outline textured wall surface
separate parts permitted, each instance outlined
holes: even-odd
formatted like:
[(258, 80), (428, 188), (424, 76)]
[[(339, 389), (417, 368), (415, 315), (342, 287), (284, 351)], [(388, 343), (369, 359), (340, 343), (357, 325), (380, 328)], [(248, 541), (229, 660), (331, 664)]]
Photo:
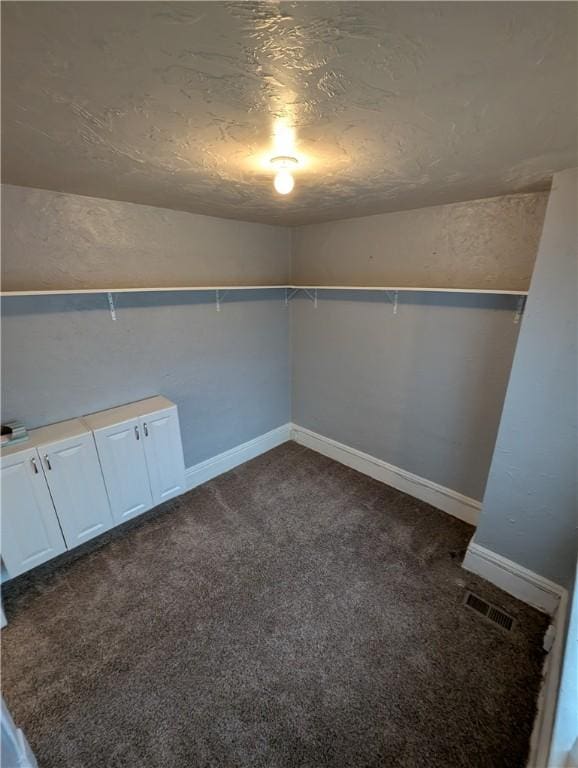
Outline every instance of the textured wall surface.
[(357, 294), (346, 295), (322, 294), (317, 310), (308, 299), (294, 300), (291, 307), (293, 402), (293, 422), (473, 498), (482, 499), (518, 330), (513, 322), (514, 302), (510, 297), (492, 297), (421, 294), (402, 295), (396, 316), (383, 295), (367, 294), (362, 301)]
[(281, 227), (228, 220), (140, 205), (32, 189), (2, 185), (2, 290), (63, 288), (116, 287), (240, 284), (271, 285), (287, 283), (290, 272), (290, 231)]
[(573, 578), (576, 561), (578, 518), (577, 480), (578, 474), (578, 380), (578, 170), (569, 170), (555, 176), (546, 214), (542, 236), (510, 379), (479, 525), (475, 538), (476, 542), (558, 583), (568, 586)]
[[(248, 220), (293, 224), (343, 218), (547, 188), (553, 172), (577, 164), (578, 4), (561, 2), (135, 2), (7, 2), (2, 4), (2, 171), (6, 182)], [(285, 199), (273, 193), (271, 156), (295, 153), (301, 161), (294, 193)]]
[[(476, 499), (482, 496), (518, 329), (513, 322), (513, 298), (428, 294), (402, 294), (397, 316), (383, 294), (322, 294), (318, 309), (300, 295), (287, 312), (280, 293), (231, 293), (217, 314), (213, 295), (168, 293), (116, 296), (118, 320), (112, 321), (104, 296), (7, 299), (3, 302), (3, 417), (22, 418), (33, 427), (161, 392), (179, 404), (187, 464), (194, 464), (289, 420), (291, 372), (294, 421)], [(284, 228), (239, 222), (9, 186), (4, 193), (4, 286), (11, 289), (71, 285), (169, 285), (178, 282), (282, 282), (289, 277), (290, 232)], [(498, 287), (524, 287), (543, 210), (543, 195), (531, 195), (306, 227), (295, 232), (296, 269), (305, 262), (304, 238), (314, 235), (326, 265), (332, 252), (337, 262), (359, 268), (366, 248), (377, 259), (389, 242), (388, 281), (394, 270), (422, 270), (420, 283), (435, 273), (424, 265), (427, 244), (440, 251), (435, 283), (445, 265), (444, 284), (450, 284), (459, 266), (462, 286), (471, 261), (478, 262), (474, 285), (490, 272)], [(317, 246), (309, 242), (309, 259), (316, 262)], [(289, 314), (293, 352), (290, 362)]]
[(72, 297), (9, 298), (2, 302), (2, 419), (21, 418), (31, 428), (161, 393), (178, 404), (186, 466), (192, 465), (290, 421), (289, 348), (288, 313), (279, 291), (251, 293), (251, 301), (238, 294), (231, 294), (218, 313), (213, 300), (202, 294), (121, 295), (117, 299), (117, 321), (112, 320), (104, 296)]
[(547, 192), (496, 198), (305, 226), (293, 229), (293, 279), (296, 283), (330, 285), (371, 285), (490, 288), (520, 290), (528, 288), (540, 236), (547, 199)]

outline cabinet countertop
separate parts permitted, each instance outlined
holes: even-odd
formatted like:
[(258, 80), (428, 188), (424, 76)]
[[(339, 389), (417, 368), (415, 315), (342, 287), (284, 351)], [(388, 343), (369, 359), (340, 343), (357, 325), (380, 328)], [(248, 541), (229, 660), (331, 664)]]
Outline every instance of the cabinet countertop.
[(163, 396), (159, 395), (80, 417), (33, 429), (28, 432), (29, 439), (12, 446), (8, 445), (0, 447), (0, 457), (7, 456), (34, 448), (87, 434), (95, 430), (104, 428), (152, 413), (170, 408), (175, 408), (175, 404)]
[(89, 428), (79, 418), (75, 418), (30, 430), (28, 433), (29, 439), (12, 446), (8, 445), (2, 446), (0, 456), (5, 457), (23, 451), (86, 434), (90, 432)]
[(152, 413), (170, 408), (174, 408), (175, 404), (163, 396), (160, 395), (149, 398), (84, 416), (83, 420), (89, 429), (93, 431), (104, 428)]

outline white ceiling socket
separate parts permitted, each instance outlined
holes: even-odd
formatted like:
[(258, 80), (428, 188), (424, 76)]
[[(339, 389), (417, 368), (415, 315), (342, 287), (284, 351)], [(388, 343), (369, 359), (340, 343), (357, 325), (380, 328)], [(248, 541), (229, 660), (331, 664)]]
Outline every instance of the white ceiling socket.
[(271, 165), (277, 170), (274, 180), (274, 188), (279, 194), (284, 195), (290, 194), (294, 187), (294, 179), (291, 170), (299, 164), (297, 158), (290, 156), (277, 156), (270, 160)]

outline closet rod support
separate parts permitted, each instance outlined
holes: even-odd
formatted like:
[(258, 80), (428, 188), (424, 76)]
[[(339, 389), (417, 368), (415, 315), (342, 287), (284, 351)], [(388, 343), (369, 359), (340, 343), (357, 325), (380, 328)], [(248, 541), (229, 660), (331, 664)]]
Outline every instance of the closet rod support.
[(308, 289), (303, 289), (304, 292), (313, 303), (314, 304), (314, 308), (317, 309), (318, 307), (318, 303), (317, 290), (316, 287), (313, 291), (313, 295)]
[(293, 298), (301, 290), (313, 303), (316, 310), (318, 306), (318, 293), (317, 288), (313, 289), (313, 293), (309, 288), (295, 288), (289, 292), (286, 291), (285, 303), (287, 304), (289, 300)]
[(386, 294), (389, 300), (392, 304), (393, 310), (393, 314), (396, 315), (398, 311), (398, 291), (394, 291), (392, 295), (392, 293), (388, 291)]
[(216, 311), (219, 312), (221, 311), (221, 303), (224, 298), (228, 292), (229, 291), (220, 291), (218, 288), (216, 291)]
[(524, 312), (526, 301), (527, 296), (519, 296), (517, 303), (517, 307), (514, 316), (514, 321), (513, 319), (514, 324), (518, 324), (522, 317)]
[(111, 292), (107, 292), (107, 299), (111, 316), (112, 320), (115, 321), (117, 320), (116, 311), (113, 296)]
[(290, 291), (286, 291), (286, 304), (290, 300), (298, 293), (299, 289), (294, 289)]

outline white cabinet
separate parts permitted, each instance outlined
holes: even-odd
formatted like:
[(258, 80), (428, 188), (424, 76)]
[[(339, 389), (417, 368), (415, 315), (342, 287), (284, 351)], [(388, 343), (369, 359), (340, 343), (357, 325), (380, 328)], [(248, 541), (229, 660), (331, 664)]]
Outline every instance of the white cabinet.
[(184, 492), (185, 488), (184, 463), (177, 410), (175, 406), (146, 415), (140, 419), (142, 429), (143, 441), (153, 500), (155, 505), (174, 497)]
[(85, 424), (93, 431), (114, 518), (119, 523), (138, 515), (155, 505), (182, 493), (185, 489), (184, 465), (177, 408), (164, 397), (158, 396), (84, 417)]
[(141, 429), (138, 417), (122, 423), (96, 430), (94, 434), (114, 518), (117, 523), (121, 523), (148, 510), (153, 505), (144, 451), (141, 444)]
[(3, 456), (1, 461), (2, 501), (2, 557), (9, 576), (13, 577), (38, 565), (65, 551), (66, 547), (64, 540), (35, 447), (7, 456)]
[(82, 434), (56, 442), (50, 443), (38, 448), (44, 472), (63, 532), (67, 547), (72, 548), (108, 530), (114, 524), (93, 437), (91, 432), (87, 431)]
[(109, 503), (92, 434), (80, 420), (76, 419), (30, 431), (30, 440), (25, 443), (3, 449), (1, 460), (2, 494), (2, 557), (9, 575), (13, 577), (109, 529), (113, 524)]
[(0, 463), (2, 494), (2, 558), (10, 579), (86, 541), (166, 500), (185, 491), (185, 474), (177, 407), (164, 397), (158, 396), (78, 419), (70, 420), (31, 431), (27, 443), (2, 448)]

